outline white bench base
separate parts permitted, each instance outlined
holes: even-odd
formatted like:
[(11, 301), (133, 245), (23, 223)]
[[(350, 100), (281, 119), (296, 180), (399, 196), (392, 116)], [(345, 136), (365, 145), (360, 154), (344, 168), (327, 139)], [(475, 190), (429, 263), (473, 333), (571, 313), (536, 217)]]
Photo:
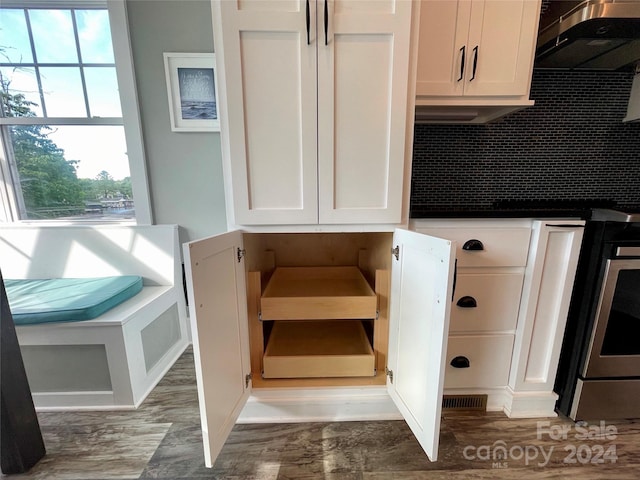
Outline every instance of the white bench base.
[(182, 274), (178, 229), (175, 225), (2, 225), (0, 229), (0, 257), (3, 277), (19, 279), (38, 278), (87, 278), (118, 275), (141, 275), (145, 284), (142, 292), (91, 321), (18, 326), (16, 330), (31, 390), (37, 410), (134, 409), (140, 404), (188, 345), (189, 339)]
[(147, 286), (137, 295), (92, 321), (17, 326), (16, 330), (36, 409), (40, 411), (136, 409), (187, 347), (188, 337), (181, 304), (176, 297), (182, 292), (171, 286)]

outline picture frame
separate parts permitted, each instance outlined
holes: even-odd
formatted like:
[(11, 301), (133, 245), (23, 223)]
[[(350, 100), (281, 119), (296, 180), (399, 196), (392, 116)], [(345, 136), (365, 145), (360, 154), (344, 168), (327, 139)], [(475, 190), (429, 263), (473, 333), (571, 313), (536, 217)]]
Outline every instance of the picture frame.
[(183, 53), (163, 52), (169, 108), (171, 131), (176, 132), (213, 132), (220, 131), (220, 122), (218, 108), (218, 91), (216, 77), (216, 62), (214, 53)]

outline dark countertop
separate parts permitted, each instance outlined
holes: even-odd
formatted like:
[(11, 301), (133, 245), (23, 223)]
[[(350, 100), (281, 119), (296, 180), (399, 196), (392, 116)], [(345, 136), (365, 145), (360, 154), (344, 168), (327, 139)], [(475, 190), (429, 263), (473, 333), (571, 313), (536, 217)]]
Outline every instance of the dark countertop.
[(556, 199), (548, 200), (498, 200), (489, 205), (462, 205), (454, 206), (417, 204), (412, 204), (410, 210), (410, 218), (414, 219), (437, 218), (576, 218), (586, 220), (591, 218), (593, 208), (616, 208), (616, 202), (606, 199), (578, 199), (572, 200)]
[(415, 219), (440, 218), (577, 218), (587, 220), (591, 218), (591, 209), (573, 209), (569, 208), (563, 209), (527, 209), (467, 208), (436, 209), (432, 208), (412, 208), (410, 212), (410, 218)]

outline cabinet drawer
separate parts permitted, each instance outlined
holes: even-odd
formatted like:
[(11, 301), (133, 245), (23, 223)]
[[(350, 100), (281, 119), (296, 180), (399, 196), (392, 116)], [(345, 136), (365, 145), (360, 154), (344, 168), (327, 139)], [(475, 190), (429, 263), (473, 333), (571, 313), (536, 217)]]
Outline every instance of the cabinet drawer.
[(453, 303), (451, 311), (450, 332), (495, 331), (514, 330), (516, 326), (523, 281), (523, 274), (477, 274), (458, 274)]
[(319, 321), (275, 321), (263, 358), (264, 378), (348, 377), (375, 376), (375, 355), (361, 321), (337, 320)]
[(261, 320), (334, 319), (364, 319), (376, 317), (377, 303), (377, 296), (357, 267), (347, 266), (334, 267), (282, 267), (275, 270), (261, 298)]
[[(446, 388), (462, 388), (491, 387), (505, 386), (508, 382), (514, 338), (514, 335), (485, 335), (481, 336), (449, 336), (444, 386)], [(456, 357), (463, 357), (469, 360), (469, 368), (455, 368), (451, 364)]]
[[(482, 267), (487, 266), (492, 267), (526, 266), (531, 229), (523, 227), (473, 228), (422, 228), (418, 227), (415, 231), (451, 240), (456, 241), (456, 256), (458, 263), (458, 267)], [(464, 245), (475, 239), (481, 243), (482, 250), (465, 250)], [(476, 242), (476, 248), (481, 247)]]

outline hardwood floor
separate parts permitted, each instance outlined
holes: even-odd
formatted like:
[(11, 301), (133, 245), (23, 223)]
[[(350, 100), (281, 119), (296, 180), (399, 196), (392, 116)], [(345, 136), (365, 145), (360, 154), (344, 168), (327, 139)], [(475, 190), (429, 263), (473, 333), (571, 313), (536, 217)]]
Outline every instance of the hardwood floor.
[(397, 480), (446, 479), (562, 479), (574, 476), (580, 480), (603, 479), (640, 479), (640, 420), (606, 422), (604, 430), (598, 425), (577, 426), (572, 422), (561, 418), (512, 420), (499, 413), (446, 413), (443, 418), (438, 462), (429, 462), (403, 421), (236, 425), (212, 470), (204, 467), (192, 352), (188, 349), (138, 410), (121, 412), (41, 413), (39, 417), (48, 455), (27, 474), (13, 475), (9, 479), (91, 480), (132, 479), (260, 479)]

